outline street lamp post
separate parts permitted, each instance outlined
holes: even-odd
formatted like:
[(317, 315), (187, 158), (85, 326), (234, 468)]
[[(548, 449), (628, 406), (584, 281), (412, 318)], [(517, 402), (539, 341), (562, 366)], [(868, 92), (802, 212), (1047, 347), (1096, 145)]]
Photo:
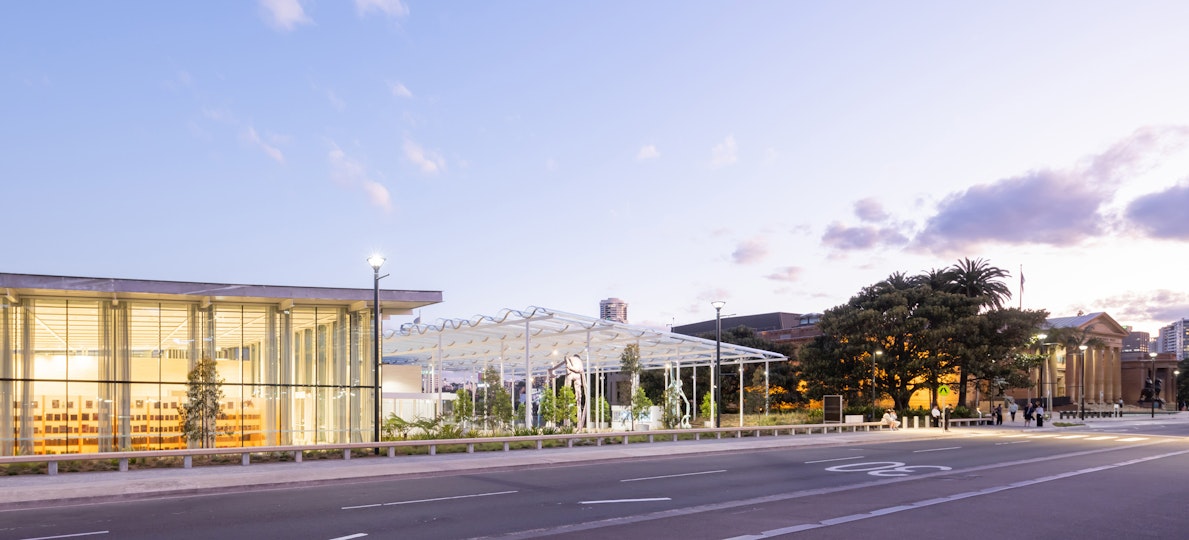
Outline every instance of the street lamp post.
[(715, 301), (711, 303), (716, 311), (716, 349), (714, 369), (714, 386), (712, 390), (714, 411), (714, 424), (715, 428), (721, 427), (721, 310), (725, 305), (725, 301)]
[(1154, 418), (1156, 395), (1157, 376), (1156, 373), (1155, 361), (1157, 356), (1157, 352), (1150, 352), (1149, 355), (1151, 362), (1151, 370), (1152, 392), (1150, 399), (1150, 404), (1151, 418)]
[(1039, 368), (1039, 383), (1038, 394), (1040, 398), (1045, 404), (1045, 410), (1051, 412), (1052, 410), (1052, 400), (1053, 384), (1051, 381), (1047, 382), (1047, 373), (1048, 355), (1047, 346), (1051, 344), (1043, 341), (1049, 336), (1043, 332), (1035, 336), (1040, 345), (1040, 352), (1042, 359)]
[(883, 352), (882, 350), (876, 350), (872, 355), (872, 377), (871, 381), (872, 395), (872, 406), (871, 410), (872, 416), (871, 421), (876, 421), (877, 415), (876, 377), (877, 373), (878, 357), (882, 356)]
[[(379, 271), (386, 259), (382, 255), (374, 254), (367, 259), (374, 272), (373, 278), (373, 323), (374, 359), (373, 371), (374, 383), (374, 442), (380, 442), (381, 406), (381, 376), (382, 348), (381, 322), (381, 308), (379, 300), (379, 281), (388, 275), (380, 276)], [(379, 454), (381, 449), (376, 448), (374, 453)]]
[(1079, 415), (1081, 420), (1085, 420), (1085, 357), (1088, 346), (1083, 344), (1078, 347), (1080, 351), (1080, 363), (1079, 374), (1080, 378), (1079, 389), (1080, 411)]

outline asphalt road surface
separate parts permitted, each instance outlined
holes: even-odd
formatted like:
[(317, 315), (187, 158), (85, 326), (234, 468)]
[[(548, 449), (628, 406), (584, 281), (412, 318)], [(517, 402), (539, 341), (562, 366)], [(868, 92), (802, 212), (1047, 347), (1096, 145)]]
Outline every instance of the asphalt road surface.
[(922, 538), (1000, 539), (1005, 538), (1187, 538), (1189, 530), (1182, 503), (1189, 499), (1189, 445), (1183, 437), (1189, 425), (1127, 427), (1110, 433), (1097, 430), (1034, 432), (965, 430), (945, 437), (845, 446), (821, 446), (562, 466), (502, 472), (348, 482), (304, 487), (0, 511), (0, 538), (225, 539), (254, 538), (319, 539), (388, 538), (433, 539), (478, 538), (671, 538), (694, 539), (763, 538), (869, 538), (900, 533)]

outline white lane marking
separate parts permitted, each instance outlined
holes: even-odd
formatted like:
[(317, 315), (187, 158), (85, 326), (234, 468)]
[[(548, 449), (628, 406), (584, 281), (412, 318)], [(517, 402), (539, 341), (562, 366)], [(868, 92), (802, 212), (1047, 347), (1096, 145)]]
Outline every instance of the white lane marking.
[(672, 499), (668, 497), (659, 497), (657, 498), (647, 498), (627, 499), (605, 500), (583, 501), (579, 501), (579, 504), (602, 504), (621, 503), (644, 502), (667, 501)]
[(839, 458), (820, 460), (803, 462), (806, 464), (810, 464), (830, 462), (839, 461), (851, 460), (864, 458), (864, 456), (857, 456), (853, 457)]
[(1090, 437), (1085, 440), (1089, 440), (1096, 441), (1103, 440), (1108, 440), (1115, 439), (1118, 437), (1116, 436), (1098, 436), (1094, 437)]
[(1069, 435), (1059, 436), (1056, 438), (1061, 439), (1075, 439), (1084, 438), (1088, 437), (1088, 435), (1080, 434), (1077, 434), (1073, 435)]
[(938, 451), (942, 451), (958, 449), (962, 447), (945, 447), (941, 448), (929, 449), (917, 450), (913, 453), (921, 453)]
[(86, 536), (94, 535), (107, 534), (110, 532), (105, 530), (103, 531), (97, 531), (81, 533), (69, 534), (53, 536), (49, 536), (32, 538), (27, 538), (23, 540), (46, 540), (62, 538), (66, 538)]
[(343, 507), (340, 509), (345, 510), (383, 506), (400, 505), (451, 500), (471, 498), (517, 493), (517, 491), (507, 491), (483, 493), (466, 495), (434, 498), (417, 500), (403, 501), (385, 503)]
[(978, 491), (961, 493), (946, 497), (930, 499), (904, 505), (879, 509), (866, 513), (838, 517), (814, 523), (802, 524), (766, 531), (758, 534), (737, 536), (726, 540), (756, 540), (866, 519), (903, 511), (916, 509), (1009, 490), (1120, 467), (1189, 453), (1189, 449), (1155, 456), (1144, 457), (1108, 465), (1094, 467), (1023, 481), (1001, 486), (995, 486)]
[(1008, 441), (1010, 442), (1006, 442), (994, 443), (997, 445), (1004, 445), (1017, 444), (1031, 442), (1029, 441)]
[(1145, 437), (1129, 437), (1127, 438), (1122, 438), (1117, 440), (1120, 442), (1130, 442), (1143, 441), (1148, 439)]
[(707, 471), (687, 473), (638, 478), (624, 479), (620, 480), (620, 482), (630, 482), (646, 480), (661, 479), (700, 475), (713, 474), (727, 472), (726, 470), (715, 470), (711, 471)]
[(357, 533), (355, 534), (346, 536), (338, 537), (329, 540), (349, 540), (362, 537), (369, 536), (365, 533)]

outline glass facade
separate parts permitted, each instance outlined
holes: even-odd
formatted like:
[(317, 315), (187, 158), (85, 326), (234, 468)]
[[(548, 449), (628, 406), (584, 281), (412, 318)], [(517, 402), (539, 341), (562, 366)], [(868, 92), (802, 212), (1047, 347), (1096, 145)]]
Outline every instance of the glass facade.
[(0, 455), (70, 453), (187, 448), (189, 444), (180, 430), (179, 407), (185, 404), (188, 372), (202, 359), (213, 359), (223, 383), (217, 447), (357, 442), (372, 441), (374, 401), (372, 311), (340, 305), (281, 307), (286, 304), (265, 304), (107, 299), (65, 295), (0, 297)]

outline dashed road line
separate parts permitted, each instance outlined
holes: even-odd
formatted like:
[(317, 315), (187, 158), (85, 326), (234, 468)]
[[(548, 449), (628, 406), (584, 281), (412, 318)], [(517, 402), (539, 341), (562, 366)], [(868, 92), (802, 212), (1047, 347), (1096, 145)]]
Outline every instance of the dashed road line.
[(620, 480), (620, 482), (631, 482), (647, 480), (662, 479), (692, 476), (722, 473), (728, 470), (713, 470), (711, 471), (706, 471), (686, 473), (667, 475), (647, 477), (624, 479)]

